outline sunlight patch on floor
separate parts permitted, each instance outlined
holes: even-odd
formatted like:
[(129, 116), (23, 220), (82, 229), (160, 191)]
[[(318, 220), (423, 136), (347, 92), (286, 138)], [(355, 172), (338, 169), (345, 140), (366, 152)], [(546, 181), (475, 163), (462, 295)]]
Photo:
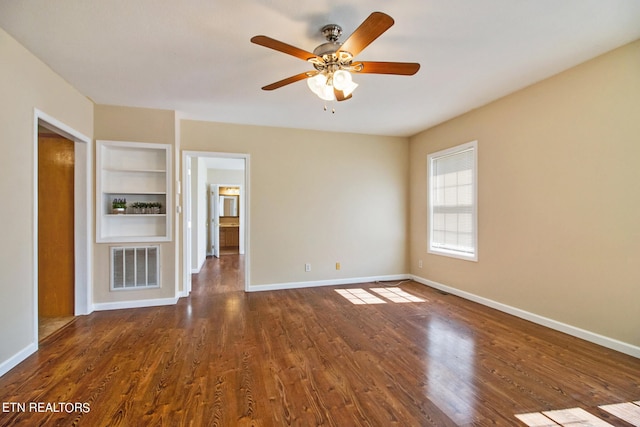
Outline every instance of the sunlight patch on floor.
[(396, 303), (419, 302), (425, 302), (426, 300), (419, 298), (408, 293), (399, 288), (370, 288), (370, 290), (378, 294), (381, 298), (361, 288), (357, 288), (353, 289), (337, 289), (335, 291), (354, 304), (362, 305), (365, 304), (384, 304), (388, 301)]
[(376, 293), (385, 298), (397, 303), (416, 302), (425, 302), (425, 300), (410, 294), (399, 288), (371, 288), (370, 290)]
[(635, 402), (631, 402), (616, 404), (604, 405), (598, 407), (625, 421), (635, 426), (640, 426), (640, 400)]
[[(603, 427), (612, 425), (581, 408), (570, 408), (559, 410), (545, 411), (533, 413), (519, 414), (514, 416), (530, 427), (579, 426)], [(640, 426), (640, 401), (598, 406), (599, 408), (628, 423), (635, 426)]]
[(354, 289), (336, 289), (336, 293), (337, 292), (344, 297), (354, 304), (362, 305), (363, 304), (385, 304), (385, 301), (371, 294), (365, 290), (360, 288)]
[(599, 427), (612, 426), (594, 415), (581, 408), (570, 408), (561, 410), (545, 411), (541, 413), (525, 414), (516, 415), (516, 417), (531, 427), (564, 426), (584, 426)]

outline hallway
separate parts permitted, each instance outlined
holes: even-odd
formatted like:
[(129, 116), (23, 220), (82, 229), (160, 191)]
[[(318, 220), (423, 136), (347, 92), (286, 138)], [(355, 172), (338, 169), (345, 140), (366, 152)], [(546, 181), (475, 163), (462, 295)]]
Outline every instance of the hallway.
[(244, 255), (236, 254), (222, 254), (219, 258), (211, 257), (207, 257), (205, 262), (199, 273), (192, 274), (192, 287), (193, 291), (192, 296), (196, 295), (200, 296), (214, 294), (222, 294), (232, 292), (244, 292)]

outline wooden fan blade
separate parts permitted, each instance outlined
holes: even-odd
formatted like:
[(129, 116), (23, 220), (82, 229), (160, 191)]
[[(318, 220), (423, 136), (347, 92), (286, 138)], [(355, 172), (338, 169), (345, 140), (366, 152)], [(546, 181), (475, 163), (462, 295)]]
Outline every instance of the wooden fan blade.
[(315, 54), (290, 45), (285, 43), (263, 35), (259, 35), (251, 38), (251, 42), (269, 48), (285, 53), (306, 61), (311, 58), (318, 58)]
[(389, 16), (381, 12), (374, 12), (356, 29), (342, 45), (339, 50), (348, 52), (355, 56), (359, 53), (394, 24), (394, 20)]
[[(359, 73), (384, 74), (405, 75), (413, 75), (421, 68), (419, 63), (384, 62), (377, 62), (365, 61), (353, 64), (354, 72)], [(361, 70), (357, 70), (361, 66)]]
[(318, 74), (318, 71), (314, 70), (315, 71), (310, 71), (301, 73), (287, 78), (263, 87), (261, 88), (264, 90), (270, 91), (287, 85), (302, 80), (312, 77)]

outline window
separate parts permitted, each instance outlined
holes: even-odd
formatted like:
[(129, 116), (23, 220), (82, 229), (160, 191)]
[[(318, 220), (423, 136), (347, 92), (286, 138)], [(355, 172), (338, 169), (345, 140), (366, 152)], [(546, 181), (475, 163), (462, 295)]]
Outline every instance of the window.
[(429, 203), (428, 212), (429, 217), (428, 252), (448, 256), (477, 261), (477, 141), (472, 142), (434, 153), (428, 156)]

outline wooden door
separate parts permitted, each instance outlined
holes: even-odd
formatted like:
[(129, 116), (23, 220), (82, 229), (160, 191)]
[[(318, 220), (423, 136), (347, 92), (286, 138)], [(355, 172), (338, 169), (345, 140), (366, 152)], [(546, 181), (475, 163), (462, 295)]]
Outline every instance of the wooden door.
[(75, 269), (74, 228), (74, 169), (75, 159), (73, 142), (57, 135), (39, 135), (38, 154), (38, 292), (39, 316), (46, 317), (72, 316), (74, 312), (74, 273)]

